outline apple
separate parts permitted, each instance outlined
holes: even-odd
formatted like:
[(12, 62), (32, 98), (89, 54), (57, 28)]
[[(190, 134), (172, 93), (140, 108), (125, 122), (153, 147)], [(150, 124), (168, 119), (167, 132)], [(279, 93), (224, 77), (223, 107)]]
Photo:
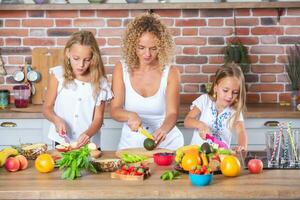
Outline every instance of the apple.
[(25, 156), (21, 155), (18, 155), (14, 157), (19, 160), (20, 164), (20, 170), (23, 170), (27, 168), (28, 166), (28, 162)]
[(261, 160), (257, 159), (251, 159), (248, 163), (248, 171), (249, 169), (250, 173), (257, 174), (261, 173), (263, 170), (263, 164)]
[(18, 159), (14, 157), (10, 157), (6, 160), (5, 165), (5, 167), (8, 171), (13, 172), (18, 171), (20, 167), (20, 163)]

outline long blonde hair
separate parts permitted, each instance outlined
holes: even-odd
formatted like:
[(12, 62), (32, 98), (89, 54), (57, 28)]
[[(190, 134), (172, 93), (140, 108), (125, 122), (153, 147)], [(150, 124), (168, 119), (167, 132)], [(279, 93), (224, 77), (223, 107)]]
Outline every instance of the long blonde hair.
[(138, 44), (139, 39), (142, 35), (144, 33), (148, 32), (153, 34), (157, 37), (159, 49), (158, 58), (159, 65), (162, 69), (164, 65), (170, 62), (174, 51), (174, 43), (171, 35), (169, 31), (165, 25), (160, 21), (159, 16), (153, 13), (146, 13), (137, 17), (128, 24), (123, 36), (122, 48), (123, 56), (129, 68), (129, 71), (133, 71), (134, 69), (139, 67), (139, 59), (136, 53), (136, 48)]
[(90, 47), (92, 51), (92, 59), (88, 69), (89, 71), (91, 83), (93, 90), (93, 96), (95, 97), (100, 91), (101, 90), (100, 85), (101, 79), (106, 77), (104, 66), (101, 58), (101, 54), (96, 40), (93, 34), (89, 31), (82, 30), (72, 34), (70, 38), (67, 42), (64, 49), (64, 84), (62, 85), (66, 86), (67, 85), (75, 79), (75, 74), (74, 74), (69, 60), (67, 56), (66, 57), (66, 52), (75, 44), (77, 44)]
[(241, 113), (243, 113), (246, 109), (246, 96), (245, 79), (241, 69), (238, 64), (232, 63), (227, 63), (229, 64), (224, 65), (217, 70), (216, 72), (215, 79), (209, 92), (208, 93), (209, 97), (214, 101), (216, 101), (216, 97), (214, 93), (214, 87), (219, 84), (219, 82), (223, 79), (227, 77), (234, 77), (238, 79), (240, 83), (240, 87), (239, 92), (237, 99), (238, 100), (233, 103), (232, 107), (235, 111), (235, 112), (231, 117), (230, 121), (231, 121), (230, 125), (230, 129), (232, 126), (238, 119)]

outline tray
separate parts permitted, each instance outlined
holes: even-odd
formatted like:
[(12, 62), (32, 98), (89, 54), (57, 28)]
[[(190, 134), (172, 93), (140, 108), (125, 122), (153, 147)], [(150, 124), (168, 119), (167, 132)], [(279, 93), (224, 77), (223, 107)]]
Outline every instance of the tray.
[(114, 172), (111, 173), (111, 178), (116, 179), (130, 181), (143, 181), (145, 179), (145, 175), (136, 176), (132, 175), (128, 175), (118, 174)]

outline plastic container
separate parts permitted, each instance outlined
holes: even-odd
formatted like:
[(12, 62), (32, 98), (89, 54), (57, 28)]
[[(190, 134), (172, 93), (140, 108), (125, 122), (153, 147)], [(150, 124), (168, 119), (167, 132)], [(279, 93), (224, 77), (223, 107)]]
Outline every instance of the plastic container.
[(174, 154), (172, 153), (155, 153), (153, 156), (154, 162), (158, 165), (162, 166), (166, 166), (171, 165), (174, 159)]
[(213, 174), (191, 174), (190, 172), (189, 176), (190, 182), (191, 180), (192, 185), (197, 186), (205, 186), (210, 184), (212, 180), (213, 176)]
[(14, 93), (15, 105), (16, 108), (26, 108), (28, 106), (29, 102), (30, 94), (30, 90), (28, 86), (24, 85), (13, 86)]
[(7, 107), (9, 103), (9, 91), (7, 90), (0, 90), (0, 108), (3, 109)]

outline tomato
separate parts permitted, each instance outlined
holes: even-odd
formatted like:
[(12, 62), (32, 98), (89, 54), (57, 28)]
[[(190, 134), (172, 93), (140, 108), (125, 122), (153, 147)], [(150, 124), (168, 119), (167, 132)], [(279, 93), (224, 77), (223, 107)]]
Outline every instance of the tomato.
[(224, 158), (221, 163), (221, 171), (224, 176), (235, 177), (233, 176), (238, 176), (240, 174), (241, 168), (239, 160), (234, 156), (229, 155)]
[(263, 170), (263, 164), (261, 160), (257, 159), (251, 159), (248, 163), (248, 171), (249, 169), (250, 173), (257, 174), (261, 173)]
[(40, 155), (39, 155), (35, 161), (35, 167), (39, 172), (44, 173), (50, 172), (53, 171), (54, 167), (55, 164), (53, 159), (51, 155), (49, 154), (42, 154)]
[(200, 164), (201, 160), (199, 156), (200, 155), (197, 155), (193, 153), (194, 154), (188, 154), (188, 153), (184, 155), (181, 162), (181, 168), (182, 166), (183, 170), (188, 171), (196, 169), (197, 165)]

